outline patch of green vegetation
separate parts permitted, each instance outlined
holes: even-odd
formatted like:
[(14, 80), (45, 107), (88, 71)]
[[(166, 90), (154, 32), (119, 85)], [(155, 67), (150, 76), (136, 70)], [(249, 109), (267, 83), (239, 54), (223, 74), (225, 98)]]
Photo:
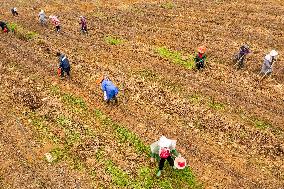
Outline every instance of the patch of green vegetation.
[(114, 45), (119, 45), (123, 43), (123, 40), (116, 37), (111, 36), (107, 36), (106, 38), (105, 36), (105, 41), (107, 44)]
[(96, 11), (98, 12), (94, 12), (90, 15), (95, 17), (98, 18), (103, 19), (107, 19), (107, 17), (104, 12), (100, 12)]
[(191, 170), (189, 167), (187, 167), (182, 170), (183, 171), (175, 170), (173, 173), (173, 177), (175, 180), (179, 180), (180, 183), (185, 183), (190, 186), (190, 187), (195, 189), (199, 189), (203, 188), (202, 184), (199, 184), (196, 180), (196, 179)]
[(183, 86), (181, 84), (173, 82), (174, 81), (168, 80), (163, 80), (162, 82), (167, 88), (173, 92), (179, 93), (183, 91)]
[(128, 142), (133, 145), (137, 152), (140, 153), (140, 154), (149, 152), (149, 147), (145, 145), (144, 144), (137, 135), (136, 135), (127, 129), (116, 124), (112, 124), (112, 126), (116, 132), (118, 136), (120, 141), (126, 143), (124, 142)]
[(100, 110), (96, 109), (94, 110), (96, 118), (99, 119), (100, 122), (105, 125), (112, 127), (117, 135), (120, 141), (120, 142), (124, 143), (128, 142), (130, 144), (134, 146), (138, 153), (145, 153), (149, 152), (149, 147), (144, 144), (137, 135), (125, 128), (113, 122), (110, 118), (103, 114)]
[(142, 78), (151, 80), (154, 81), (152, 80), (157, 80), (158, 78), (157, 73), (156, 75), (153, 71), (146, 69), (144, 69), (138, 72), (138, 73)]
[(255, 118), (254, 123), (255, 127), (261, 129), (265, 129), (273, 127), (271, 125), (271, 124), (265, 121), (260, 120), (256, 119)]
[(80, 171), (84, 170), (86, 167), (86, 166), (79, 158), (75, 157), (73, 157), (71, 163), (71, 165), (72, 169)]
[(96, 169), (94, 169), (90, 171), (89, 175), (93, 178), (95, 178), (97, 175)]
[(26, 37), (28, 41), (29, 40), (36, 38), (38, 35), (39, 34), (33, 31), (29, 31), (26, 33)]
[(12, 22), (13, 23), (7, 23), (7, 26), (10, 31), (14, 33), (17, 29), (18, 25), (17, 27), (17, 24)]
[(80, 132), (76, 131), (75, 126), (76, 125), (73, 125), (71, 120), (70, 119), (63, 115), (59, 115), (56, 120), (56, 122), (64, 128), (64, 132), (66, 137), (65, 138), (66, 148), (69, 148), (75, 144), (76, 142), (80, 142), (81, 140), (81, 136)]
[(69, 129), (65, 129), (64, 128), (66, 137), (65, 139), (66, 145), (69, 147), (73, 146), (74, 144), (81, 141), (81, 136), (79, 132)]
[(66, 93), (62, 95), (62, 98), (63, 102), (67, 103), (67, 104), (76, 106), (84, 110), (88, 109), (87, 108), (87, 106), (84, 100), (80, 97), (75, 97), (75, 96), (71, 94)]
[(59, 95), (60, 93), (60, 88), (58, 86), (54, 85), (53, 84), (50, 88), (51, 94), (55, 95)]
[(145, 188), (149, 189), (153, 187), (154, 181), (152, 177), (152, 170), (148, 167), (143, 167), (138, 170), (138, 175), (137, 182), (135, 186), (137, 187), (135, 188)]
[(201, 95), (200, 95), (196, 93), (194, 94), (193, 94), (188, 97), (190, 101), (191, 102), (195, 104), (199, 103), (201, 100)]
[(60, 161), (64, 159), (65, 158), (67, 153), (65, 149), (59, 148), (58, 147), (53, 149), (50, 151), (50, 153), (52, 156), (54, 160), (52, 161), (55, 163)]
[(33, 31), (28, 31), (21, 26), (17, 24), (12, 22), (13, 23), (7, 23), (7, 26), (10, 31), (14, 33), (16, 37), (22, 40), (28, 41), (29, 40), (36, 38), (38, 35), (39, 34)]
[(165, 2), (167, 3), (163, 3), (161, 6), (162, 8), (167, 9), (172, 9), (176, 7), (176, 5), (172, 2)]
[(159, 187), (162, 189), (173, 189), (173, 188), (170, 181), (168, 180), (161, 180), (159, 183)]
[(39, 135), (39, 139), (42, 140), (47, 139), (52, 140), (55, 144), (59, 143), (59, 139), (52, 133), (44, 122), (45, 121), (44, 118), (38, 116), (34, 113), (30, 113), (29, 116), (31, 120), (32, 125), (34, 125)]
[(39, 39), (36, 41), (38, 45), (45, 45), (46, 43), (46, 41), (42, 39)]
[[(57, 85), (52, 85), (50, 88), (51, 93), (52, 95), (56, 95), (60, 96), (62, 101), (66, 104), (73, 106), (74, 106), (82, 110), (87, 110), (87, 106), (83, 98), (74, 96), (75, 95), (67, 93), (63, 93), (60, 91), (60, 87), (56, 86)], [(74, 107), (73, 108), (72, 110), (74, 110)], [(78, 112), (78, 111), (79, 110), (75, 111)], [(81, 112), (80, 110), (79, 112)]]
[(156, 48), (156, 53), (157, 53), (162, 57), (174, 63), (182, 66), (188, 69), (192, 69), (194, 66), (194, 61), (192, 56), (191, 56), (186, 60), (183, 59), (181, 53), (177, 51), (172, 51), (168, 49), (165, 47), (158, 47), (160, 48)]
[(63, 115), (59, 115), (56, 120), (58, 124), (64, 127), (69, 126), (73, 125), (72, 124), (71, 120)]
[(131, 183), (129, 179), (130, 179), (128, 175), (122, 170), (116, 166), (115, 166), (111, 160), (107, 160), (105, 164), (106, 166), (106, 172), (110, 174), (112, 178), (112, 182), (116, 185), (122, 187), (126, 187), (130, 185)]
[(105, 119), (106, 119), (106, 117), (101, 110), (97, 109), (94, 109), (94, 113), (96, 118), (100, 119), (101, 121)]
[(214, 109), (219, 110), (223, 110), (225, 107), (226, 106), (222, 103), (215, 101), (212, 97), (208, 103), (208, 106)]
[(99, 161), (104, 160), (105, 156), (104, 150), (100, 148), (100, 150), (99, 148), (95, 155), (96, 160)]

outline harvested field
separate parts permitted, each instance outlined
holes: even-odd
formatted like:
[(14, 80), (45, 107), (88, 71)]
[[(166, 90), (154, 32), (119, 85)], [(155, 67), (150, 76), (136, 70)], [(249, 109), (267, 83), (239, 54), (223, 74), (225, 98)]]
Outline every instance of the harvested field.
[[(278, 188), (284, 188), (284, 88), (284, 74), (282, 56), (284, 50), (283, 19), (284, 3), (278, 0), (240, 0), (236, 2), (225, 0), (196, 1), (182, 0), (167, 1), (143, 0), (100, 0), (86, 1), (48, 0), (44, 1), (26, 0), (5, 0), (0, 3), (0, 20), (4, 20), (16, 27), (16, 33), (0, 34), (0, 50), (2, 58), (0, 62), (0, 188), (53, 188), (74, 188), (78, 189), (103, 188)], [(173, 171), (167, 164), (161, 178), (156, 177), (157, 164), (150, 164), (149, 145), (162, 135), (177, 139), (177, 148), (188, 161), (189, 167), (184, 170)], [(101, 91), (95, 80), (103, 74), (109, 75), (120, 89), (118, 106), (103, 103)], [(276, 49), (280, 54), (272, 76), (261, 81), (258, 75), (265, 55), (272, 49)], [(245, 70), (236, 70), (233, 66), (231, 58), (242, 43), (248, 43), (254, 52), (248, 56)], [(57, 50), (65, 53), (71, 62), (71, 80), (60, 80), (56, 73), (58, 62), (56, 55)], [(57, 34), (50, 22), (47, 27), (41, 27), (37, 17), (40, 9), (44, 9), (47, 15), (58, 15), (63, 29)], [(207, 67), (202, 71), (195, 71), (192, 58), (199, 44), (207, 46)], [(87, 35), (80, 34), (78, 21), (79, 15), (86, 15), (89, 31)], [(19, 17), (13, 17), (9, 10), (14, 6), (18, 7)], [(50, 160), (46, 154), (52, 155)]]

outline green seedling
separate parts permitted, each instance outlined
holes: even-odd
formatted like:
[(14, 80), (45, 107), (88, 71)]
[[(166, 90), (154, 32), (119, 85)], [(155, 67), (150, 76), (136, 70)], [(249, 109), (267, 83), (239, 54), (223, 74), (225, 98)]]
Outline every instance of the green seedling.
[(120, 187), (126, 187), (130, 185), (131, 183), (130, 184), (129, 176), (122, 170), (121, 169), (114, 165), (112, 161), (108, 160), (105, 164), (106, 164), (106, 172), (110, 174), (112, 178), (112, 182), (116, 185)]
[(161, 6), (162, 8), (167, 9), (172, 9), (176, 7), (176, 5), (172, 2), (165, 2), (167, 3), (163, 3)]
[(114, 45), (119, 45), (123, 43), (123, 40), (116, 37), (108, 36), (106, 38), (105, 36), (105, 41), (107, 44)]
[(193, 57), (191, 56), (185, 60), (184, 59), (181, 53), (177, 51), (172, 51), (168, 49), (165, 47), (158, 47), (160, 48), (156, 48), (156, 53), (160, 55), (162, 57), (174, 63), (182, 66), (188, 69), (193, 69), (194, 65)]
[(225, 107), (226, 106), (222, 103), (218, 102), (211, 98), (209, 102), (208, 101), (208, 106), (214, 109), (219, 110), (223, 110)]

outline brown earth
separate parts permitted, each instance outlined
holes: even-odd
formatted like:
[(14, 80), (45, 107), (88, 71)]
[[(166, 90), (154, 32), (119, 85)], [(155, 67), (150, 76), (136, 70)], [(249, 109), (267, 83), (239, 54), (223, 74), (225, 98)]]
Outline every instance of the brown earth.
[[(43, 144), (37, 141), (36, 134), (27, 118), (27, 112), (35, 112), (40, 115), (58, 111), (53, 117), (65, 113), (76, 116), (48, 93), (52, 83), (59, 86), (65, 91), (81, 97), (92, 107), (99, 108), (117, 122), (122, 124), (138, 135), (146, 144), (150, 144), (162, 135), (178, 139), (178, 147), (185, 150), (184, 155), (197, 178), (204, 184), (205, 188), (284, 188), (284, 166), (283, 162), (284, 152), (284, 119), (283, 74), (280, 70), (283, 66), (282, 57), (284, 38), (282, 29), (283, 23), (282, 13), (284, 9), (283, 1), (265, 1), (241, 0), (236, 2), (226, 1), (190, 1), (174, 0), (172, 8), (166, 8), (163, 1), (95, 1), (91, 2), (62, 0), (41, 2), (24, 0), (26, 1), (4, 1), (1, 5), (1, 19), (16, 23), (29, 31), (36, 31), (39, 35), (37, 39), (26, 41), (19, 39), (13, 34), (1, 34), (0, 50), (2, 59), (0, 63), (1, 103), (0, 121), (1, 125), (0, 185), (4, 188), (76, 188), (79, 180), (81, 188), (90, 188), (91, 178), (84, 173), (71, 170), (65, 161), (51, 166), (42, 159), (44, 153), (48, 152), (52, 144)], [(198, 72), (184, 68), (160, 57), (155, 51), (156, 47), (166, 46), (170, 49), (182, 52), (184, 55), (193, 54), (197, 46), (202, 44), (206, 45), (208, 58), (206, 70)], [(101, 92), (95, 81), (101, 74), (108, 74), (120, 88), (118, 107), (104, 105), (101, 99)], [(265, 54), (275, 47), (280, 53), (280, 58), (275, 67), (277, 74), (260, 82), (258, 75)], [(72, 63), (72, 81), (60, 81), (55, 74), (57, 62), (55, 55), (56, 51), (63, 51)], [(245, 70), (236, 71), (231, 64), (231, 57), (245, 41), (252, 47), (253, 52), (248, 58)], [(44, 9), (48, 15), (53, 14), (58, 15), (62, 23), (62, 32), (56, 35), (52, 26), (43, 29), (37, 22), (37, 15), (40, 9)], [(86, 15), (90, 30), (88, 36), (80, 35), (77, 20), (80, 15)], [(108, 45), (103, 38), (108, 35), (115, 36), (124, 39), (123, 44), (115, 46)], [(123, 165), (123, 151), (119, 157), (110, 157), (120, 166), (126, 166), (125, 171), (130, 173), (133, 165)], [(109, 144), (108, 133), (101, 136), (105, 145), (112, 149), (119, 149), (116, 142)], [(12, 17), (9, 11), (12, 6), (18, 7), (20, 17)], [(78, 122), (94, 124), (89, 118), (74, 117)], [(104, 171), (100, 170), (102, 180), (106, 183), (110, 181)], [(143, 158), (132, 152), (133, 157), (128, 157), (130, 162)], [(265, 122), (268, 128), (256, 128), (257, 122)], [(214, 103), (222, 104), (222, 108), (215, 108)], [(54, 121), (50, 121), (50, 127), (55, 130)], [(94, 185), (101, 185), (98, 180)]]

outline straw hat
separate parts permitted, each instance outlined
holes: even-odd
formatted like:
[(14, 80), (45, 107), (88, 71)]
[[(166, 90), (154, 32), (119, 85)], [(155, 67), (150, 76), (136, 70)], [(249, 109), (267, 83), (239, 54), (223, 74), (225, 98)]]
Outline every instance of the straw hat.
[(164, 136), (161, 136), (160, 141), (159, 139), (158, 145), (163, 148), (165, 147), (169, 148), (172, 143), (172, 140), (168, 139)]
[(274, 57), (278, 55), (278, 52), (276, 50), (272, 50), (270, 53), (270, 56)]
[(100, 76), (96, 81), (96, 82), (98, 85), (104, 80), (104, 76)]
[(199, 46), (201, 47), (198, 47), (198, 52), (202, 54), (205, 53), (206, 49), (207, 48), (203, 46)]
[(176, 158), (175, 158), (174, 162), (174, 166), (178, 169), (184, 169), (185, 168), (187, 164), (186, 165), (186, 160), (182, 157), (178, 157)]

